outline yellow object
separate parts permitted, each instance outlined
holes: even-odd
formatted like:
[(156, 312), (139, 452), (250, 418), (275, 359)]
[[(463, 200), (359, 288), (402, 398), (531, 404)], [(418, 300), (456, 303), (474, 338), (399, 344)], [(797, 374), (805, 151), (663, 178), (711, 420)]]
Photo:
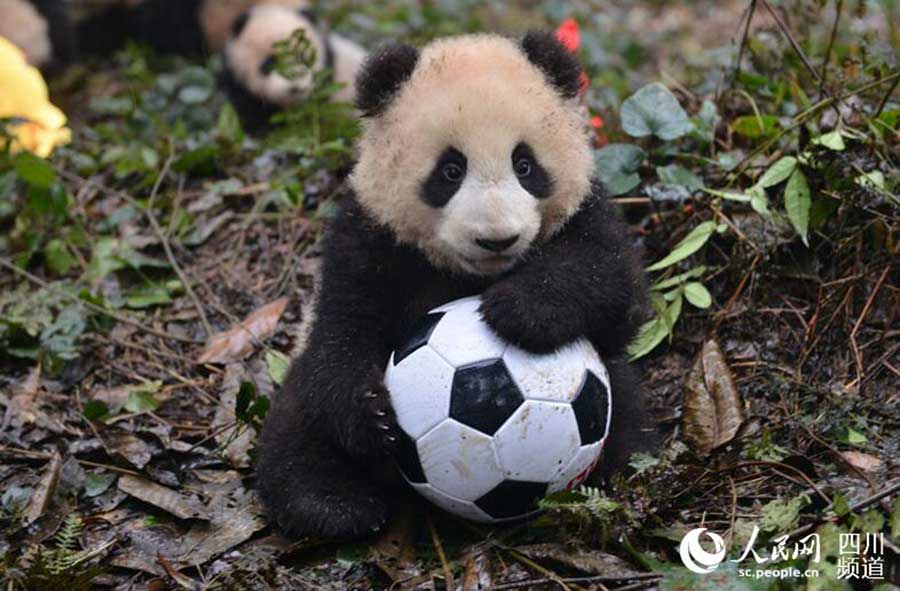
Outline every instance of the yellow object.
[[(12, 135), (12, 151), (27, 150), (41, 157), (48, 157), (55, 147), (68, 143), (71, 138), (71, 132), (66, 126), (66, 116), (60, 109), (50, 103), (46, 84), (40, 72), (26, 62), (24, 54), (15, 46), (0, 36), (0, 119), (15, 118), (24, 122), (7, 125), (7, 132)], [(4, 146), (4, 140), (0, 137), (0, 147)]]

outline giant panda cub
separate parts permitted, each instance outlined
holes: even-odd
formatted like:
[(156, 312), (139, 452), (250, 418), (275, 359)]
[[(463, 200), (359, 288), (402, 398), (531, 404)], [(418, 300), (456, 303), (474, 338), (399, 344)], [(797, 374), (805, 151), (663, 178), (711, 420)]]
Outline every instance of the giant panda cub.
[[(339, 101), (351, 101), (353, 94), (353, 81), (366, 56), (366, 51), (345, 37), (324, 30), (311, 11), (280, 4), (263, 4), (252, 7), (235, 21), (231, 34), (224, 47), (225, 75), (225, 88), (244, 124), (251, 129), (263, 129), (273, 115), (283, 108), (306, 99), (312, 88), (315, 73), (325, 68), (331, 70), (334, 80), (344, 86), (332, 99)], [(290, 37), (296, 30), (302, 30), (316, 53), (315, 64), (298, 78), (289, 80), (275, 70), (274, 44)]]
[(391, 459), (400, 439), (382, 373), (392, 350), (427, 311), (457, 298), (482, 293), (481, 314), (502, 338), (533, 352), (549, 352), (585, 335), (603, 355), (611, 374), (615, 412), (600, 474), (625, 466), (629, 454), (647, 444), (643, 405), (637, 382), (623, 358), (626, 345), (634, 335), (644, 291), (639, 263), (629, 244), (624, 224), (592, 176), (592, 157), (576, 97), (579, 86), (580, 64), (548, 33), (530, 33), (519, 43), (489, 34), (454, 37), (432, 42), (421, 50), (394, 44), (370, 56), (357, 80), (357, 106), (364, 118), (358, 161), (349, 179), (350, 189), (326, 238), (316, 315), (303, 353), (293, 362), (282, 390), (276, 395), (262, 431), (257, 475), (261, 496), (275, 521), (290, 535), (314, 534), (345, 539), (378, 531), (389, 517), (393, 486), (403, 482)]
[(59, 65), (63, 65), (73, 59), (75, 51), (75, 38), (63, 0), (0, 0), (0, 35), (18, 47), (24, 54), (28, 63), (43, 70)]

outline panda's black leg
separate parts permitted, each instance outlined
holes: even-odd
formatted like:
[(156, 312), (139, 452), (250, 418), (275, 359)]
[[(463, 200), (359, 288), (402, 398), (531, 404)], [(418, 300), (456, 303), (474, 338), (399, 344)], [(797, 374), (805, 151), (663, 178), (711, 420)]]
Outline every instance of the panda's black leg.
[(608, 442), (605, 448), (598, 471), (604, 479), (616, 472), (626, 468), (632, 454), (639, 452), (653, 453), (658, 445), (658, 435), (647, 412), (636, 371), (622, 357), (610, 359), (604, 359), (610, 378), (613, 402), (613, 407)]
[(378, 532), (387, 520), (389, 508), (377, 481), (371, 474), (370, 466), (358, 466), (331, 444), (288, 433), (279, 441), (274, 441), (270, 430), (269, 437), (262, 448), (258, 466), (258, 482), (260, 494), (271, 515), (285, 533), (292, 537), (313, 534), (327, 538), (348, 539), (363, 537)]

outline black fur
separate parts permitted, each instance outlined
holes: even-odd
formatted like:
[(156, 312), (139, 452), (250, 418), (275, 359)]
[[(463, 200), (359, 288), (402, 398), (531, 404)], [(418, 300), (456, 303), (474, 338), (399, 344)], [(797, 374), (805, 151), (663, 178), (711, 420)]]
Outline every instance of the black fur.
[(145, 0), (135, 6), (115, 4), (97, 13), (80, 23), (78, 37), (83, 48), (89, 53), (106, 53), (119, 48), (130, 40), (145, 44), (160, 52), (170, 52), (190, 56), (204, 56), (210, 52), (199, 20), (199, 12), (206, 0)]
[(523, 51), (529, 60), (543, 72), (548, 81), (552, 85), (566, 98), (573, 98), (578, 94), (582, 69), (578, 58), (566, 49), (556, 38), (552, 33), (541, 31), (533, 31), (526, 34), (521, 43)]
[(250, 15), (250, 11), (248, 10), (240, 14), (232, 25), (231, 30), (231, 37), (236, 38), (240, 36), (249, 20)]
[(535, 247), (526, 261), (504, 276), (489, 278), (452, 274), (435, 268), (415, 248), (398, 245), (390, 229), (377, 225), (352, 196), (347, 197), (325, 243), (322, 284), (316, 319), (304, 354), (293, 363), (281, 392), (276, 396), (262, 432), (258, 471), (259, 490), (274, 519), (290, 536), (313, 533), (330, 537), (358, 537), (382, 528), (390, 512), (391, 487), (400, 482), (390, 457), (396, 445), (397, 430), (381, 374), (391, 351), (428, 310), (459, 297), (483, 293), (482, 312), (487, 322), (503, 337), (535, 352), (551, 351), (585, 334), (603, 355), (611, 375), (615, 410), (603, 470), (621, 469), (631, 452), (648, 447), (650, 439), (642, 432), (644, 412), (638, 384), (622, 359), (625, 344), (635, 332), (643, 288), (639, 263), (628, 248), (625, 227), (597, 185), (581, 209), (553, 239)]
[(383, 112), (403, 84), (412, 74), (418, 60), (419, 54), (418, 50), (408, 45), (393, 43), (379, 49), (368, 57), (356, 78), (356, 106), (364, 116), (375, 116)]
[(220, 83), (237, 114), (244, 129), (251, 134), (257, 134), (270, 129), (270, 120), (276, 114), (282, 111), (282, 107), (264, 100), (251, 92), (240, 82), (229, 68), (225, 67), (220, 77)]
[(554, 184), (553, 180), (549, 173), (540, 163), (536, 157), (531, 147), (526, 143), (522, 142), (516, 146), (512, 154), (512, 165), (515, 171), (518, 163), (522, 160), (526, 160), (529, 164), (529, 173), (525, 176), (521, 176), (517, 170), (516, 173), (523, 188), (537, 198), (542, 199), (549, 197), (553, 193)]
[(70, 63), (77, 58), (77, 45), (75, 31), (69, 18), (68, 8), (62, 0), (28, 0), (40, 14), (47, 23), (50, 42), (52, 49), (52, 61), (46, 66), (50, 69)]
[[(426, 203), (435, 208), (440, 208), (447, 204), (460, 187), (465, 177), (467, 162), (466, 156), (454, 148), (448, 147), (437, 160), (433, 169), (420, 188), (420, 198)], [(461, 176), (458, 181), (446, 178), (444, 168), (449, 165), (455, 165), (461, 172)]]

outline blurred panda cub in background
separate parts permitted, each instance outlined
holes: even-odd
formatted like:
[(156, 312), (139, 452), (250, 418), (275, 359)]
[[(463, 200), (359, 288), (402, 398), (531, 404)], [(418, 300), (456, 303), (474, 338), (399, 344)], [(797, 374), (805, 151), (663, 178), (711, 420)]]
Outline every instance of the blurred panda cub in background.
[[(312, 90), (315, 73), (327, 68), (332, 71), (334, 81), (343, 84), (343, 88), (332, 98), (337, 101), (350, 102), (353, 96), (353, 81), (367, 54), (365, 50), (348, 39), (325, 30), (303, 2), (293, 7), (284, 3), (273, 4), (261, 3), (250, 8), (234, 22), (231, 34), (224, 47), (225, 74), (224, 79), (226, 91), (245, 125), (252, 130), (264, 128), (272, 116), (281, 109), (305, 100)], [(291, 37), (298, 30), (302, 30), (315, 53), (315, 60), (311, 68), (294, 79), (288, 79), (276, 70), (275, 44)]]
[(73, 58), (75, 41), (63, 0), (0, 0), (0, 36), (6, 39), (22, 50), (29, 64), (41, 69), (64, 64)]
[[(86, 51), (97, 54), (107, 53), (132, 40), (146, 44), (158, 51), (194, 57), (222, 52), (224, 63), (223, 84), (245, 127), (252, 131), (264, 130), (273, 114), (286, 107), (306, 99), (312, 87), (314, 72), (327, 68), (332, 69), (335, 80), (346, 87), (333, 98), (338, 101), (352, 101), (352, 82), (366, 55), (365, 50), (348, 39), (329, 32), (317, 18), (308, 0), (104, 0), (107, 5), (91, 18), (78, 24), (78, 37)], [(311, 71), (296, 80), (288, 80), (275, 70), (274, 44), (289, 38), (297, 29), (302, 29), (316, 52), (316, 59)], [(25, 0), (0, 0), (21, 2)]]

